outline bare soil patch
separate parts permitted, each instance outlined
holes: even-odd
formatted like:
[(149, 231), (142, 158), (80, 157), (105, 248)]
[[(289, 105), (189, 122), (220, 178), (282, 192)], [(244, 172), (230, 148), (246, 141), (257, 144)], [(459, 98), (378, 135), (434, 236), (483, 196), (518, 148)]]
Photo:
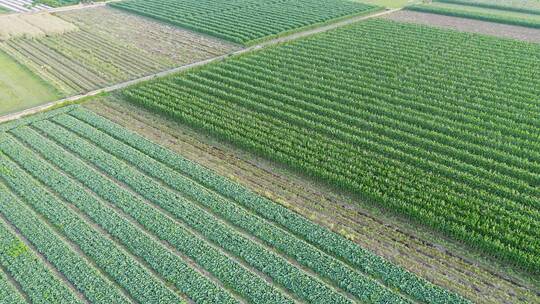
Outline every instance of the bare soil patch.
[(275, 165), (233, 148), (157, 115), (120, 100), (116, 96), (100, 97), (95, 101), (85, 104), (86, 107), (124, 126), (205, 166), (246, 186), (252, 190), (277, 202), (341, 234), (390, 261), (435, 283), (458, 293), (477, 303), (538, 303), (540, 299), (538, 283), (527, 279), (521, 274), (505, 269), (476, 255), (460, 245), (447, 240), (424, 229), (416, 227), (401, 219), (392, 217), (364, 204), (355, 197), (341, 193)]
[(467, 32), (490, 35), (505, 38), (509, 38), (531, 42), (540, 43), (540, 30), (536, 29), (510, 25), (501, 24), (463, 18), (439, 15), (435, 14), (416, 12), (403, 10), (385, 16), (383, 17), (396, 21), (421, 24), (442, 28), (447, 28)]
[(5, 40), (20, 37), (41, 37), (53, 34), (61, 34), (77, 30), (78, 28), (71, 23), (61, 19), (48, 13), (39, 13), (35, 14), (21, 14), (0, 16), (0, 40)]
[(240, 48), (239, 47), (219, 40), (163, 23), (108, 7), (98, 7), (82, 10), (63, 12), (56, 14), (60, 17), (90, 31), (111, 37), (119, 43), (141, 49), (159, 58), (165, 58), (173, 62), (175, 66), (202, 60), (227, 53)]

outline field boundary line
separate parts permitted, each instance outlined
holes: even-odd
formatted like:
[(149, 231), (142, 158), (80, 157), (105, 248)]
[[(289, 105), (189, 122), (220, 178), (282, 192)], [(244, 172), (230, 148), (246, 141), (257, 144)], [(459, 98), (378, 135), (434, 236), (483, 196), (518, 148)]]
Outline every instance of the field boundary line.
[(104, 93), (110, 92), (143, 82), (167, 76), (172, 74), (208, 64), (210, 63), (222, 61), (228, 57), (241, 55), (282, 43), (291, 41), (316, 34), (326, 32), (344, 26), (368, 19), (377, 17), (396, 12), (403, 9), (399, 8), (397, 9), (392, 9), (372, 14), (353, 17), (348, 19), (299, 32), (293, 33), (289, 35), (270, 40), (251, 46), (215, 57), (166, 70), (138, 78), (119, 83), (106, 87), (98, 89), (82, 94), (75, 95), (17, 112), (5, 115), (0, 117), (0, 124), (44, 111), (65, 104), (79, 101), (82, 99)]

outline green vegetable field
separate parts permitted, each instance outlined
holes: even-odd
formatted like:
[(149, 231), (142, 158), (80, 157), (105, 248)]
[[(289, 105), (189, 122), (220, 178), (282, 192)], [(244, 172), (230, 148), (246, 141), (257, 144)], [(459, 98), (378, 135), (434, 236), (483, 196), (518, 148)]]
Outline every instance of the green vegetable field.
[(252, 44), (258, 41), (296, 30), (348, 16), (359, 14), (365, 14), (381, 9), (380, 7), (344, 0), (272, 0), (268, 1), (258, 0), (185, 0), (181, 1), (169, 0), (127, 0), (118, 2), (110, 2), (110, 6), (126, 10), (199, 32), (241, 44)]
[(34, 303), (179, 303), (187, 298), (198, 303), (235, 303), (239, 302), (268, 303), (293, 303), (298, 300), (321, 303), (413, 303), (467, 303), (467, 301), (391, 264), (342, 237), (263, 197), (119, 126), (81, 107), (70, 106), (0, 126), (0, 248), (0, 268), (15, 284), (2, 275), (0, 281), (0, 303), (24, 302), (18, 290)]
[(494, 256), (535, 273), (540, 269), (540, 99), (540, 45), (389, 21), (372, 19), (364, 22), (227, 60), (127, 89), (123, 94), (131, 101), (207, 132), (345, 190), (354, 192), (361, 198), (413, 219)]

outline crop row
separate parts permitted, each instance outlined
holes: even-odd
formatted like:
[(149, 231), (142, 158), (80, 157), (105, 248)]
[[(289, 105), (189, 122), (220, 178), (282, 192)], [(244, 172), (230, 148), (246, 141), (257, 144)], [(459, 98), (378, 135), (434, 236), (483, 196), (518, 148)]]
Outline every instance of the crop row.
[(1, 202), (0, 211), (12, 225), (13, 225), (35, 246), (37, 251), (41, 253), (53, 265), (76, 287), (83, 292), (87, 299), (95, 303), (129, 303), (128, 299), (121, 295), (111, 282), (103, 278), (97, 269), (66, 245), (57, 234), (53, 232), (51, 228), (39, 220), (39, 217), (26, 208), (22, 202), (9, 193), (2, 191), (2, 198), (10, 202)]
[[(218, 251), (204, 242), (184, 228), (150, 206), (146, 205), (140, 198), (117, 186), (109, 183), (101, 176), (79, 160), (72, 156), (61, 158), (57, 156), (61, 149), (55, 148), (54, 144), (47, 142), (36, 133), (26, 130), (24, 134), (20, 134), (21, 138), (33, 138), (29, 142), (35, 149), (40, 151), (47, 159), (60, 167), (86, 185), (93, 191), (108, 201), (116, 205), (126, 213), (133, 217), (138, 223), (196, 261), (210, 272), (244, 296), (255, 301), (267, 301), (271, 299), (278, 301), (287, 301), (251, 273), (236, 263), (229, 260)], [(220, 302), (231, 302), (227, 295), (214, 289), (202, 280), (195, 281), (197, 274), (191, 273), (184, 267), (175, 267), (183, 271), (167, 276), (172, 282), (178, 282), (178, 288), (185, 291), (193, 299), (202, 300), (210, 298), (220, 299)], [(46, 150), (39, 144), (46, 144)], [(179, 279), (184, 278), (185, 282)]]
[[(12, 231), (3, 221), (0, 221), (0, 261), (1, 269), (6, 271), (19, 285), (21, 289), (33, 303), (83, 303), (62, 282), (60, 278), (56, 277), (47, 267)], [(10, 207), (5, 205), (14, 205), (16, 201), (9, 200), (8, 191), (3, 184), (0, 184), (0, 201), (2, 209)], [(11, 296), (23, 302), (14, 295), (12, 290)], [(0, 163), (4, 163), (1, 159)]]
[(11, 285), (6, 275), (3, 271), (0, 271), (0, 301), (3, 303), (7, 303), (20, 304), (25, 303), (25, 301), (23, 297), (16, 289), (13, 285)]
[[(378, 279), (386, 285), (422, 302), (450, 302), (457, 303), (463, 300), (438, 287), (432, 285), (378, 257), (334, 233), (309, 221), (301, 216), (252, 192), (241, 186), (208, 170), (197, 164), (191, 162), (174, 153), (139, 136), (91, 112), (79, 108), (68, 113), (127, 145), (120, 149), (115, 148), (117, 155), (145, 154), (152, 158), (134, 163), (134, 165), (148, 167), (144, 170), (159, 176), (174, 188), (183, 188), (185, 192), (193, 192), (202, 186), (219, 194), (223, 199), (213, 195), (219, 203), (217, 206), (207, 205), (218, 213), (247, 230), (252, 230), (252, 234), (257, 234), (257, 229), (278, 234), (279, 239), (272, 239), (270, 234), (257, 236), (277, 247), (284, 241), (289, 241), (288, 245), (301, 244), (301, 248), (295, 248), (296, 252), (292, 252), (284, 245), (280, 249), (292, 255), (305, 252), (316, 248), (331, 256), (335, 257), (361, 272)], [(105, 136), (96, 137), (95, 132), (87, 131), (84, 136), (105, 148), (121, 146)], [(170, 180), (165, 173), (171, 170), (166, 165), (182, 175), (169, 172), (173, 176)], [(300, 240), (289, 240), (293, 236), (297, 236)], [(211, 191), (205, 196), (212, 196)], [(300, 239), (310, 244), (301, 243)], [(257, 223), (265, 223), (264, 227)], [(233, 206), (232, 201), (239, 206)], [(184, 179), (183, 183), (176, 182)], [(76, 128), (82, 128), (82, 124)], [(257, 214), (258, 218), (251, 214)], [(227, 207), (222, 211), (218, 210)]]
[[(528, 67), (539, 67), (538, 47), (534, 45), (381, 20), (370, 21), (229, 60), (199, 69), (127, 89), (124, 94), (130, 100), (204, 130), (338, 186), (354, 191), (368, 199), (408, 215), (485, 251), (534, 271), (540, 264), (539, 254), (540, 208), (537, 203), (540, 196), (537, 186), (540, 181), (540, 163), (538, 137), (539, 126), (534, 119), (540, 109), (536, 101), (538, 80)], [(452, 65), (447, 65), (447, 56), (454, 60)], [(403, 53), (391, 57), (388, 53)]]
[[(13, 143), (14, 148), (21, 152), (13, 157), (27, 168), (34, 168), (30, 171), (36, 173), (36, 178), (40, 179), (91, 218), (95, 222), (112, 235), (123, 242), (128, 249), (134, 254), (141, 257), (159, 273), (191, 298), (199, 300), (209, 298), (213, 298), (224, 303), (235, 303), (231, 296), (217, 288), (199, 273), (195, 272), (184, 262), (175, 255), (171, 254), (167, 248), (150, 238), (145, 234), (141, 234), (137, 227), (128, 222), (117, 213), (112, 211), (105, 205), (95, 198), (89, 195), (70, 179), (44, 164), (36, 161), (17, 144)], [(51, 144), (44, 146), (39, 146), (40, 137), (34, 132), (25, 128), (15, 130), (18, 136), (28, 136), (39, 141), (31, 143), (34, 147), (39, 147), (48, 158), (61, 155), (58, 150), (53, 150)], [(102, 176), (100, 182), (106, 183)], [(81, 168), (76, 166), (72, 164), (72, 168)]]
[(153, 1), (127, 0), (119, 2), (110, 3), (111, 6), (123, 9), (152, 18), (242, 44), (251, 43), (260, 39), (266, 39), (275, 35), (350, 15), (370, 12), (378, 9), (377, 7), (343, 0), (320, 1), (304, 0), (290, 0), (268, 1), (255, 0), (239, 2), (223, 1), (204, 2), (192, 0), (177, 1), (165, 0)]

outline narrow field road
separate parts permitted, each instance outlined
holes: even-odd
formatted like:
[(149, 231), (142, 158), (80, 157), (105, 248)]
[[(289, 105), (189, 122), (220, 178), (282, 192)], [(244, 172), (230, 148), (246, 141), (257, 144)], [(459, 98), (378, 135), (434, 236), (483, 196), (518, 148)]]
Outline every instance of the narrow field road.
[[(313, 28), (303, 31), (293, 33), (289, 35), (270, 40), (229, 53), (219, 56), (156, 73), (143, 77), (120, 83), (99, 89), (83, 94), (72, 96), (14, 113), (0, 116), (0, 123), (18, 119), (22, 117), (44, 111), (53, 107), (61, 105), (65, 103), (74, 102), (84, 98), (120, 89), (142, 82), (157, 78), (163, 77), (171, 74), (207, 64), (213, 62), (220, 61), (232, 56), (243, 54), (261, 49), (281, 43), (290, 41), (328, 31), (360, 21), (385, 15), (401, 10), (402, 9), (392, 9), (372, 14), (352, 17), (347, 19)], [(105, 4), (98, 3), (94, 6), (100, 6)], [(81, 6), (81, 8), (87, 8), (92, 6)], [(72, 6), (70, 9), (74, 9)]]

